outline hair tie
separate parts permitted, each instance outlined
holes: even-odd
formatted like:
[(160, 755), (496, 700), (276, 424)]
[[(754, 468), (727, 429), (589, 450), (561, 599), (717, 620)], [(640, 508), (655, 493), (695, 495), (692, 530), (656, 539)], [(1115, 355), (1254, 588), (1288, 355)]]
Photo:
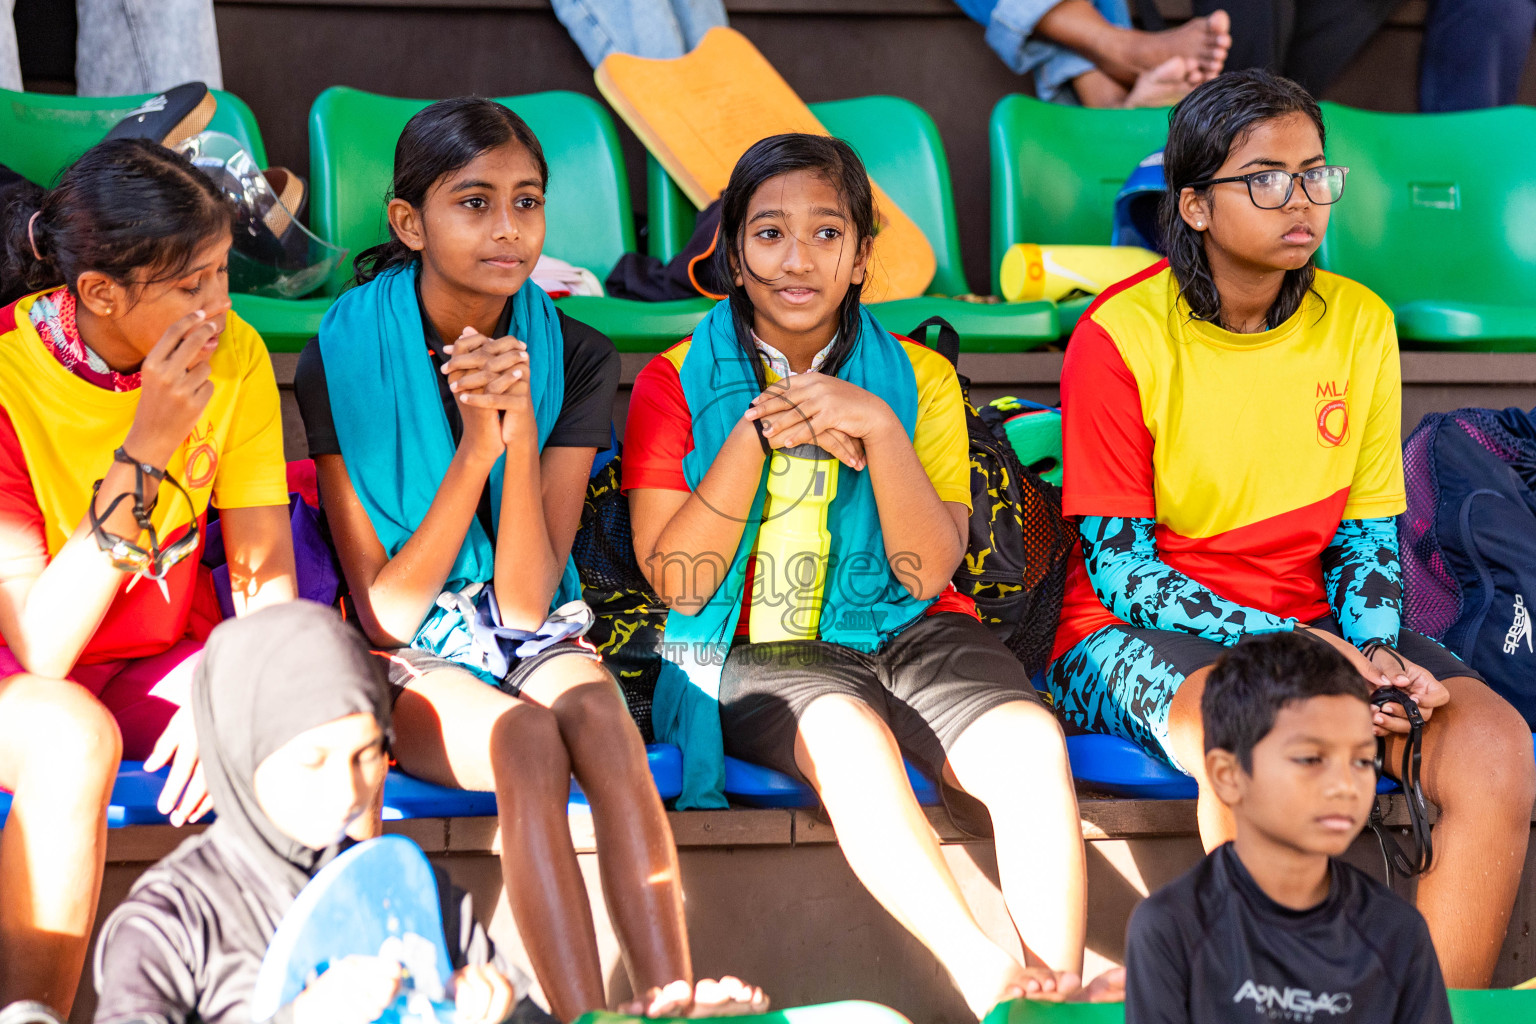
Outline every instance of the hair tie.
[(37, 260), (41, 262), (43, 258), (38, 249), (34, 234), (34, 230), (36, 222), (41, 213), (40, 209), (32, 214), (29, 220), (27, 231), (32, 253)]

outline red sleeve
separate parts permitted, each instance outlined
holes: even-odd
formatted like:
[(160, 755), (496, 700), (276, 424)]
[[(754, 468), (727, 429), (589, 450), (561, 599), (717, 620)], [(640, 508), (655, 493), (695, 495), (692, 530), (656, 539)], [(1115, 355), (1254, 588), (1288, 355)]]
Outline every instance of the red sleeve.
[(1150, 518), (1156, 515), (1153, 483), (1153, 440), (1143, 419), (1140, 397), (1136, 382), (1119, 351), (1102, 326), (1086, 318), (1075, 329), (1065, 357), (1061, 380), (1063, 424), (1064, 515)]
[(48, 556), (44, 519), (35, 495), (17, 435), (5, 410), (0, 407), (0, 538), (0, 581), (18, 572), (32, 573), (37, 571), (39, 561), (46, 563)]
[(664, 352), (652, 359), (637, 376), (630, 397), (623, 448), (621, 490), (626, 492), (643, 487), (689, 492), (682, 461), (693, 448), (691, 418), (676, 365)]

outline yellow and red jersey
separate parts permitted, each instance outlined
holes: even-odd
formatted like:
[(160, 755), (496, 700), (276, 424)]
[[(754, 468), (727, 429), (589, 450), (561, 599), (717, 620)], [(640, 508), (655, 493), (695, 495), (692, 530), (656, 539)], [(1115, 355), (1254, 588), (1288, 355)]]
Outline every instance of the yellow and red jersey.
[[(682, 461), (693, 449), (692, 417), (678, 373), (692, 342), (690, 337), (654, 357), (636, 378), (629, 404), (622, 469), (622, 490), (649, 488), (688, 491)], [(969, 442), (963, 401), (954, 368), (940, 353), (906, 338), (898, 338), (912, 363), (918, 394), (918, 411), (913, 440), (914, 449), (941, 501), (971, 505)], [(931, 605), (928, 612), (959, 611), (975, 615), (974, 602), (950, 588)], [(751, 602), (750, 578), (744, 590), (744, 603)], [(743, 613), (739, 627), (745, 632), (748, 615)], [(781, 378), (769, 370), (769, 384)]]
[[(47, 348), (28, 316), (35, 294), (0, 310), (0, 528), (33, 541), (36, 553), (52, 559), (85, 518), (94, 483), (104, 475), (133, 422), (141, 391), (110, 391), (72, 372)], [(210, 503), (222, 509), (286, 504), (287, 492), (279, 400), (270, 359), (257, 332), (231, 312), (210, 363), (214, 393), (191, 433), (170, 460), (166, 470), (191, 494), (192, 507), (168, 484), (161, 486), (152, 518), (163, 545), (183, 533), (194, 518), (203, 523)], [(82, 665), (161, 653), (187, 635), (197, 579), (197, 556), (189, 556), (173, 568), (167, 578), (168, 599), (155, 584), (140, 581), (132, 590), (121, 590), (80, 658)]]
[[(1159, 558), (1226, 599), (1281, 616), (1310, 621), (1329, 613), (1319, 557), (1343, 519), (1394, 516), (1406, 508), (1400, 440), (1401, 379), (1394, 321), (1387, 305), (1361, 284), (1321, 271), (1298, 312), (1272, 331), (1238, 335), (1192, 317), (1166, 260), (1102, 293), (1073, 333), (1062, 375), (1065, 515), (1154, 518)], [(1054, 657), (1101, 627), (1120, 621), (1095, 598), (1080, 557), (1074, 555)]]

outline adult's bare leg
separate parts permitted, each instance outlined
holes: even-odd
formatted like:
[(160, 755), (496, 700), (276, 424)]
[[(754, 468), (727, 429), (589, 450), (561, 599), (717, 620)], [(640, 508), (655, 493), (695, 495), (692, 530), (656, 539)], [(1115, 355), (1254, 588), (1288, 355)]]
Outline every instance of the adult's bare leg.
[(74, 683), (21, 674), (0, 681), (0, 784), (15, 793), (0, 845), (0, 1005), (24, 998), (46, 1003), (66, 1018), (71, 1009), (99, 899), (106, 844), (106, 811), (121, 752), (121, 735), (110, 714), (88, 691)]
[[(960, 787), (985, 803), (992, 817), (1002, 889), (1008, 909), (1028, 953), (1054, 971), (1082, 975), (1086, 928), (1086, 864), (1077, 802), (1062, 731), (1050, 712), (1036, 702), (1018, 700), (987, 711), (960, 734), (948, 755), (948, 767)], [(1050, 885), (1040, 885), (1040, 878), (1050, 879)]]
[(565, 1021), (606, 1007), (604, 980), (587, 893), (570, 836), (567, 814), (571, 765), (556, 719), (547, 709), (507, 695), (464, 671), (441, 670), (418, 677), (400, 696), (394, 708), (395, 754), (403, 770), (439, 785), (496, 792), (502, 844), (502, 870), (508, 902), (536, 974), (556, 1016)]
[[(1434, 860), (1431, 870), (1419, 878), (1416, 904), (1428, 923), (1447, 986), (1455, 988), (1486, 988), (1491, 981), (1522, 875), (1536, 793), (1536, 763), (1532, 759), (1531, 730), (1515, 710), (1484, 684), (1466, 676), (1442, 680), (1452, 699), (1436, 711), (1423, 730), (1422, 783), (1426, 796), (1441, 812), (1433, 832)], [(1404, 740), (1395, 734), (1389, 741), (1386, 765), (1395, 776)]]
[(650, 774), (643, 741), (615, 681), (600, 662), (572, 654), (551, 659), (539, 667), (522, 686), (523, 698), (551, 711), (573, 769), (591, 808), (604, 894), (635, 992), (644, 993), (678, 981), (694, 982), (683, 905), (676, 847), (665, 811)]
[(1063, 0), (1036, 22), (1033, 35), (1077, 52), (1127, 88), (1134, 85), (1138, 76), (1157, 67), (1173, 57), (1184, 57), (1196, 63), (1201, 81), (1212, 79), (1221, 71), (1231, 46), (1230, 19), (1221, 11), (1193, 19), (1174, 29), (1158, 32), (1147, 32), (1113, 25), (1087, 0)]
[(947, 968), (978, 1020), (999, 1001), (1055, 985), (1044, 970), (1025, 968), (987, 936), (976, 921), (940, 851), (939, 841), (912, 792), (897, 744), (888, 727), (865, 703), (842, 695), (827, 695), (814, 700), (801, 715), (795, 743), (796, 762), (821, 797), (851, 869), (879, 903)]
[(1200, 706), (1205, 683), (1211, 669), (1207, 667), (1191, 673), (1178, 688), (1170, 704), (1168, 730), (1172, 751), (1182, 766), (1194, 776), (1199, 784), (1197, 819), (1202, 842), (1207, 852), (1236, 837), (1235, 821), (1229, 809), (1217, 798), (1206, 777), (1204, 756), (1203, 727)]

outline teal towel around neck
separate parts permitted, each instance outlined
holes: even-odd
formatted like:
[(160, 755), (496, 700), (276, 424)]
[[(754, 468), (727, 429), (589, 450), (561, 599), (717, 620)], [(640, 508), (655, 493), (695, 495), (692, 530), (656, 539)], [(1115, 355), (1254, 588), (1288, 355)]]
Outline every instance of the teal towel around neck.
[[(396, 556), (425, 518), (451, 463), (456, 448), (441, 397), (437, 368), (427, 353), (416, 286), (419, 264), (387, 271), (340, 296), (322, 320), (319, 337), (336, 431), (352, 485), (388, 557)], [(542, 450), (562, 409), (565, 391), (564, 342), (553, 300), (530, 279), (513, 297), (509, 333), (529, 346), (530, 391)], [(494, 579), (495, 546), (476, 516), (470, 526), (444, 588), (448, 592)], [(554, 606), (580, 596), (574, 566), (568, 561)], [(493, 521), (499, 521), (504, 455), (489, 474)], [(447, 610), (434, 606), (417, 635), (422, 637)], [(444, 635), (428, 648), (451, 658), (451, 638)], [(466, 630), (434, 630), (444, 633), (468, 634)]]
[[(658, 680), (651, 712), (656, 738), (683, 748), (684, 785), (678, 809), (725, 807), (723, 745), (718, 706), (720, 675), (740, 618), (748, 561), (756, 545), (766, 491), (766, 466), (738, 546), (724, 580), (697, 615), (669, 614), (663, 648), (675, 664), (668, 664)], [(923, 613), (932, 600), (915, 600), (890, 570), (870, 475), (840, 465), (836, 496), (829, 509), (830, 558), (821, 616), (820, 640), (866, 650), (876, 650)], [(728, 301), (722, 301), (699, 323), (678, 375), (692, 419), (694, 449), (683, 460), (688, 487), (695, 490), (759, 389), (754, 369), (738, 343)], [(886, 400), (912, 438), (919, 410), (914, 368), (900, 341), (884, 330), (863, 306), (858, 337), (837, 376)]]

